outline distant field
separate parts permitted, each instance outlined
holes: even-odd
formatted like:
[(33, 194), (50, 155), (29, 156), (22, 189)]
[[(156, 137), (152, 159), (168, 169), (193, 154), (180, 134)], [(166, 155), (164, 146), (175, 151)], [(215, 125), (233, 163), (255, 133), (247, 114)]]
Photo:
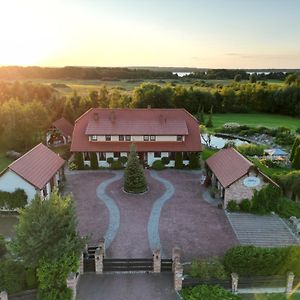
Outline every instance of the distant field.
[(12, 161), (12, 160), (6, 157), (5, 154), (6, 153), (0, 152), (0, 172), (4, 170)]
[(224, 114), (213, 114), (213, 122), (214, 128), (220, 127), (224, 124), (230, 122), (236, 122), (242, 125), (248, 125), (253, 127), (257, 127), (262, 126), (272, 128), (283, 126), (287, 127), (294, 130), (300, 127), (300, 119), (281, 115), (265, 114), (249, 114), (229, 113)]

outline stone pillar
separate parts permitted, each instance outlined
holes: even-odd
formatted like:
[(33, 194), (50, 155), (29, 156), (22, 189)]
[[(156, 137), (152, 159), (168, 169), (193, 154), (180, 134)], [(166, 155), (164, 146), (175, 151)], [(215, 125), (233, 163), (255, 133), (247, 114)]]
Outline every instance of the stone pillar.
[(289, 272), (287, 276), (286, 292), (286, 294), (291, 294), (293, 289), (294, 274), (293, 272)]
[(160, 273), (161, 271), (161, 253), (160, 249), (158, 249), (154, 251), (153, 256), (153, 272), (156, 273)]
[(96, 274), (102, 274), (103, 272), (103, 253), (101, 249), (99, 248), (97, 248), (95, 252), (95, 270)]
[[(183, 267), (181, 263), (180, 262), (176, 262), (178, 263), (175, 263), (174, 278), (174, 287), (175, 291), (179, 291), (182, 290), (183, 272)], [(177, 258), (176, 261), (178, 260)]]
[(79, 275), (77, 276), (78, 275), (74, 273), (70, 273), (67, 279), (67, 287), (71, 289), (72, 291), (72, 300), (75, 300), (76, 299), (77, 289), (77, 285), (79, 277)]
[(98, 246), (98, 247), (103, 255), (104, 258), (105, 256), (105, 239), (103, 238), (99, 241)]
[(8, 295), (6, 291), (2, 291), (0, 294), (0, 300), (8, 300)]
[(82, 253), (80, 257), (79, 273), (79, 274), (83, 274), (84, 272), (84, 253)]
[(238, 280), (239, 278), (237, 273), (231, 273), (232, 283), (232, 293), (237, 293), (238, 289)]
[(175, 264), (180, 262), (180, 249), (178, 247), (174, 247), (172, 250), (172, 262), (173, 260), (172, 267), (172, 272), (175, 272)]

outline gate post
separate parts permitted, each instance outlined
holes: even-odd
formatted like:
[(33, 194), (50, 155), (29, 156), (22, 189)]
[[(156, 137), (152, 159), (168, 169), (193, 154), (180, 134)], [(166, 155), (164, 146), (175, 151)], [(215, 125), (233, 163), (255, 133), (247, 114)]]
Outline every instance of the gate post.
[(8, 295), (6, 291), (2, 291), (0, 294), (0, 300), (8, 300)]
[(238, 280), (239, 278), (237, 273), (231, 273), (232, 283), (232, 293), (236, 294), (238, 290)]
[(161, 253), (160, 249), (158, 249), (154, 251), (153, 256), (153, 272), (156, 273), (160, 273), (161, 271)]
[(101, 248), (97, 248), (95, 252), (95, 270), (96, 274), (102, 274), (103, 272), (103, 252), (101, 251), (104, 251), (99, 249)]
[(174, 273), (174, 287), (175, 291), (179, 291), (182, 290), (183, 272), (183, 267), (181, 263), (180, 263), (177, 258), (175, 262)]
[(80, 276), (78, 276), (74, 273), (70, 273), (67, 279), (66, 283), (68, 288), (70, 288), (72, 291), (72, 300), (75, 300), (76, 299), (77, 289), (77, 285), (79, 277)]
[(293, 272), (289, 272), (287, 276), (286, 292), (286, 294), (291, 294), (293, 289), (294, 274)]
[(175, 272), (175, 267), (176, 263), (179, 263), (180, 261), (180, 249), (178, 247), (174, 247), (172, 250), (172, 272)]
[(105, 239), (103, 238), (101, 239), (100, 239), (98, 248), (99, 248), (104, 258), (105, 256)]
[(81, 253), (80, 258), (79, 273), (79, 274), (83, 274), (84, 272), (84, 253)]

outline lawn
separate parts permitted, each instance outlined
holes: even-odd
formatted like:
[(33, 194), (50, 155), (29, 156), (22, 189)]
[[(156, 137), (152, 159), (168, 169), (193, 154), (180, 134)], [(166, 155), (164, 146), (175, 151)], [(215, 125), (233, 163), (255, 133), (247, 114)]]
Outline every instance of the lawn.
[(6, 157), (5, 154), (6, 153), (0, 152), (0, 172), (4, 170), (12, 161), (12, 160)]
[(242, 125), (246, 125), (254, 127), (264, 126), (265, 127), (274, 128), (284, 126), (294, 130), (300, 127), (300, 119), (287, 116), (270, 114), (253, 114), (229, 113), (224, 114), (213, 114), (213, 122), (214, 128), (222, 127), (223, 124), (230, 122), (236, 122)]

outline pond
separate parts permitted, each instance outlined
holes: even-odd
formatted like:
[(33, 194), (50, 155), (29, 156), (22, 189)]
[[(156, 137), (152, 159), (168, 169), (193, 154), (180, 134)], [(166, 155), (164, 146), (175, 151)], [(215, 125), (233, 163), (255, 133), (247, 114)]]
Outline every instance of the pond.
[(208, 134), (202, 134), (201, 137), (201, 142), (205, 145), (209, 147), (220, 149), (222, 149), (225, 145), (225, 144), (229, 142), (233, 142), (236, 146), (239, 146), (243, 144), (250, 144), (246, 141), (245, 141), (235, 138), (227, 138), (210, 135), (210, 140), (209, 142)]
[(12, 214), (8, 214), (0, 213), (0, 235), (2, 235), (7, 239), (11, 239), (14, 235), (15, 232), (14, 227), (18, 222), (18, 218), (17, 215)]

